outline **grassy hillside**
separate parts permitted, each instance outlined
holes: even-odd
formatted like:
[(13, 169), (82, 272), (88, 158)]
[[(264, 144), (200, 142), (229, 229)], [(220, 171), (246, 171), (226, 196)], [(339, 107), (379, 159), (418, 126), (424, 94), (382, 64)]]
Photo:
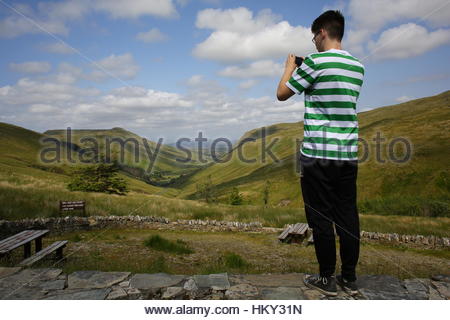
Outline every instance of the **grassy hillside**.
[[(2, 148), (0, 155), (0, 185), (3, 189), (2, 196), (4, 202), (1, 204), (5, 204), (9, 201), (5, 196), (10, 188), (17, 186), (37, 189), (50, 186), (62, 189), (66, 189), (66, 184), (70, 179), (71, 166), (64, 164), (46, 164), (41, 162), (39, 156), (44, 144), (40, 144), (40, 140), (46, 137), (46, 135), (6, 123), (0, 123), (0, 144)], [(142, 193), (153, 194), (163, 191), (170, 194), (177, 194), (176, 190), (158, 187), (150, 185), (134, 178), (121, 172), (120, 176), (128, 181), (131, 191)], [(67, 148), (63, 145), (61, 153), (66, 154)]]
[[(0, 218), (12, 219), (24, 217), (58, 215), (58, 200), (87, 200), (89, 214), (126, 214), (130, 213), (164, 215), (174, 217), (249, 220), (261, 220), (271, 225), (281, 226), (302, 219), (303, 205), (295, 161), (296, 141), (303, 138), (302, 123), (279, 123), (266, 128), (266, 147), (278, 139), (270, 150), (279, 161), (275, 161), (268, 153), (263, 160), (262, 127), (246, 132), (234, 146), (230, 161), (205, 165), (195, 162), (187, 164), (175, 161), (174, 157), (184, 157), (184, 153), (170, 146), (163, 146), (154, 167), (162, 173), (162, 179), (175, 179), (167, 186), (154, 186), (135, 178), (148, 163), (131, 164), (121, 175), (130, 182), (131, 193), (125, 197), (92, 193), (70, 192), (66, 189), (70, 167), (66, 164), (55, 166), (43, 166), (38, 160), (41, 138), (50, 136), (62, 137), (65, 131), (53, 130), (42, 134), (5, 123), (0, 123), (0, 141), (3, 151), (0, 155)], [(360, 135), (368, 144), (369, 159), (359, 165), (358, 188), (358, 202), (361, 213), (384, 215), (403, 215), (429, 217), (450, 217), (450, 174), (448, 165), (450, 134), (448, 128), (450, 123), (449, 90), (439, 95), (359, 113)], [(73, 150), (92, 146), (78, 141), (83, 136), (95, 136), (100, 143), (106, 136), (126, 139), (132, 137), (141, 142), (141, 138), (121, 128), (116, 128), (109, 130), (74, 130), (72, 141), (76, 146), (64, 146)], [(218, 206), (207, 206), (199, 202), (181, 199), (195, 199), (196, 184), (204, 182), (209, 175), (212, 179), (222, 204)], [(412, 159), (406, 163), (397, 163), (390, 159), (387, 148), (392, 139), (401, 137), (409, 141), (412, 149)], [(237, 207), (225, 205), (233, 187), (237, 187), (244, 194), (246, 206)], [(269, 209), (262, 209), (262, 191), (267, 180), (271, 182)], [(376, 160), (376, 148), (373, 139), (378, 132), (384, 140), (380, 145), (382, 164)], [(242, 155), (247, 159), (256, 159), (250, 164), (238, 159), (238, 145), (250, 138), (254, 139), (243, 144)], [(372, 225), (385, 230), (384, 221), (373, 216)], [(402, 148), (394, 148), (393, 153), (399, 159), (402, 155)], [(364, 154), (365, 146), (359, 143), (360, 157)], [(134, 150), (127, 144), (126, 155), (130, 155)], [(433, 222), (434, 228), (443, 224)], [(282, 203), (287, 208), (276, 208)], [(156, 145), (149, 141), (151, 149)], [(399, 221), (394, 229), (401, 227)], [(162, 194), (163, 198), (154, 198)]]
[[(368, 150), (369, 158), (360, 164), (358, 180), (358, 196), (361, 212), (389, 214), (422, 215), (426, 216), (441, 215), (449, 216), (450, 198), (450, 174), (448, 164), (450, 153), (450, 133), (448, 129), (450, 122), (449, 91), (441, 94), (396, 105), (384, 107), (358, 114), (360, 129), (359, 137), (364, 139), (368, 144), (359, 143), (359, 158), (363, 158), (364, 150)], [(282, 200), (290, 200), (290, 207), (302, 207), (301, 192), (299, 186), (299, 178), (296, 173), (295, 156), (296, 139), (303, 139), (303, 122), (295, 123), (276, 124), (266, 128), (268, 144), (278, 138), (272, 153), (281, 161), (277, 163), (268, 156), (265, 164), (261, 159), (261, 128), (247, 132), (240, 140), (251, 137), (257, 140), (243, 145), (243, 154), (248, 158), (257, 157), (258, 161), (250, 164), (239, 161), (236, 147), (232, 153), (232, 160), (225, 163), (217, 163), (198, 172), (185, 182), (181, 196), (194, 198), (195, 184), (203, 181), (210, 175), (224, 202), (233, 187), (238, 187), (250, 203), (256, 204), (262, 202), (262, 191), (266, 180), (270, 180), (272, 184), (270, 204), (277, 205)], [(412, 159), (405, 163), (396, 163), (394, 159), (401, 159), (407, 150), (398, 142), (392, 152), (395, 158), (389, 155), (389, 144), (396, 138), (403, 138), (410, 142)], [(377, 161), (377, 148), (373, 140), (378, 133), (384, 140), (379, 145), (379, 157), (384, 163)]]
[[(192, 153), (192, 160), (188, 162), (179, 161), (176, 159), (185, 159), (188, 155), (184, 152), (174, 147), (162, 144), (158, 147), (157, 142), (147, 140), (131, 132), (121, 128), (111, 128), (113, 129), (91, 130), (71, 130), (71, 137), (68, 137), (67, 130), (48, 130), (44, 134), (48, 136), (57, 138), (61, 141), (72, 142), (82, 149), (88, 149), (97, 146), (100, 153), (108, 154), (108, 146), (109, 148), (109, 155), (119, 157), (122, 170), (132, 176), (138, 178), (143, 179), (153, 184), (164, 186), (173, 184), (174, 180), (183, 178), (183, 176), (191, 174), (206, 164), (198, 162), (197, 153)], [(148, 176), (151, 167), (152, 174)]]

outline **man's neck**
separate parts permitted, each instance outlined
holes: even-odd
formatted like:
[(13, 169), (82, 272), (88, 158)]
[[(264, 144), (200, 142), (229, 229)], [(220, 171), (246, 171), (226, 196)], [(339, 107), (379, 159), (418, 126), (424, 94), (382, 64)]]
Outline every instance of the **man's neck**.
[(342, 50), (341, 43), (342, 42), (336, 41), (329, 41), (324, 44), (324, 51), (329, 51), (327, 50), (333, 49)]

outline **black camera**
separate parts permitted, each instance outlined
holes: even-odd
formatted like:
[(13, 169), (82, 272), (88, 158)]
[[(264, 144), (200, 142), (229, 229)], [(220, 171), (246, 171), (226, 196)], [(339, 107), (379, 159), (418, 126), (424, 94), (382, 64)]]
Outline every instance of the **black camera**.
[(295, 58), (295, 62), (298, 67), (302, 64), (303, 60), (303, 58), (296, 56)]

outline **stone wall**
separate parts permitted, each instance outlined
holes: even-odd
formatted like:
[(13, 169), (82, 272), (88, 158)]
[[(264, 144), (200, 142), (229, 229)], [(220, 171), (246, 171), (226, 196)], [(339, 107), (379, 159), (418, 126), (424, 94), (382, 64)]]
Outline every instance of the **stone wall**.
[[(173, 230), (228, 231), (261, 232), (281, 233), (285, 228), (277, 228), (263, 227), (260, 222), (249, 222), (251, 223), (210, 220), (184, 220), (180, 219), (172, 221), (165, 217), (143, 216), (102, 216), (80, 217), (68, 216), (63, 218), (43, 218), (16, 220), (17, 221), (0, 220), (0, 237), (3, 238), (27, 229), (49, 229), (52, 234), (61, 234), (69, 232), (78, 231), (96, 230), (108, 228), (126, 228), (149, 229)], [(391, 243), (395, 244), (404, 243), (435, 248), (438, 247), (450, 247), (450, 238), (444, 237), (416, 235), (402, 235), (394, 233), (385, 233), (361, 231), (361, 239), (365, 240)]]

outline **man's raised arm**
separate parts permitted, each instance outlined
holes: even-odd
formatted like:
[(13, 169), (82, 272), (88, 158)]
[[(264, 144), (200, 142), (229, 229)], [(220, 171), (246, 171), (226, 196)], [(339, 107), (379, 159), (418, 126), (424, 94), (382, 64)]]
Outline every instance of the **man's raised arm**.
[(291, 78), (292, 74), (297, 67), (296, 63), (295, 62), (295, 55), (293, 54), (289, 54), (286, 60), (284, 73), (283, 74), (278, 86), (277, 93), (277, 99), (280, 101), (284, 101), (288, 99), (295, 94), (295, 92), (291, 90), (287, 85), (286, 87), (286, 82)]

